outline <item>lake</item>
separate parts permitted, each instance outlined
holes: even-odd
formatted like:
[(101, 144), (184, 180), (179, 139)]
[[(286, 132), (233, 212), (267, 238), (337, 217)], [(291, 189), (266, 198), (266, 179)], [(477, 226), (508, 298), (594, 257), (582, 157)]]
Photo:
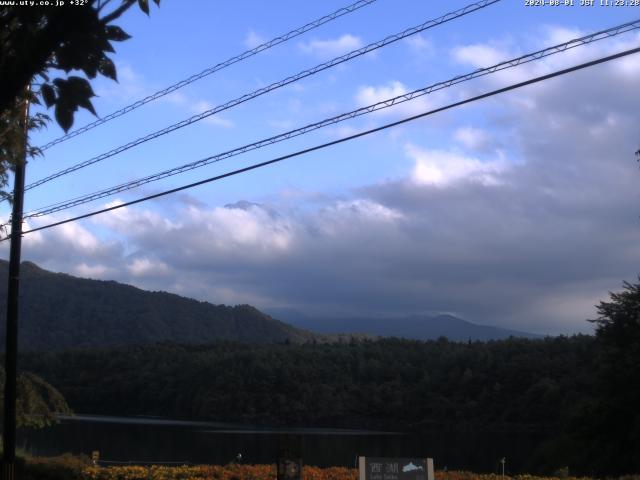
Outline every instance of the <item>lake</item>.
[(290, 429), (253, 428), (240, 425), (211, 422), (189, 422), (164, 419), (133, 417), (113, 417), (89, 415), (62, 418), (59, 424), (39, 430), (22, 430), (18, 432), (18, 445), (34, 455), (52, 456), (67, 452), (91, 454), (93, 450), (99, 450), (101, 460), (116, 462), (151, 463), (171, 462), (225, 464), (233, 460), (238, 453), (242, 454), (243, 462), (260, 464), (275, 463), (280, 448), (287, 446), (300, 450), (304, 464), (324, 467), (332, 465), (354, 467), (357, 456), (433, 457), (437, 469), (465, 469), (480, 472), (500, 472), (500, 458), (507, 457), (506, 470), (514, 474), (522, 472), (531, 456), (542, 440), (539, 435), (525, 434), (440, 433), (414, 434), (360, 430), (303, 428)]

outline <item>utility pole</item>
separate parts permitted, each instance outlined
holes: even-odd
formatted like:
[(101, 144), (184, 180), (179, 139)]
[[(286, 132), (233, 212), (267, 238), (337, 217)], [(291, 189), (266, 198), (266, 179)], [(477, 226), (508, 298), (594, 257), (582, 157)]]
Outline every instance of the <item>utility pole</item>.
[(18, 320), (20, 268), (25, 174), (28, 135), (28, 125), (30, 86), (25, 89), (24, 108), (21, 125), (24, 135), (23, 150), (19, 155), (15, 166), (14, 179), (14, 187), (11, 223), (10, 251), (7, 301), (6, 334), (5, 363), (4, 412), (3, 433), (3, 467), (2, 476), (3, 480), (15, 480), (16, 417), (17, 358)]

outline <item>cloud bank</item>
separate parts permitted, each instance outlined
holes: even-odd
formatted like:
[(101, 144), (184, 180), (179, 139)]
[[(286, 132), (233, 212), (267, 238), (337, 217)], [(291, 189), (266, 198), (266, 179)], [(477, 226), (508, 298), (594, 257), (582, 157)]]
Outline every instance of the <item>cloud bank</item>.
[[(402, 176), (354, 190), (346, 197), (305, 199), (304, 195), (283, 195), (276, 200), (252, 202), (245, 198), (223, 207), (183, 201), (165, 212), (149, 204), (108, 213), (83, 224), (73, 224), (24, 237), (24, 256), (48, 268), (96, 278), (114, 279), (153, 289), (164, 289), (217, 303), (251, 303), (259, 307), (291, 307), (313, 314), (339, 315), (352, 314), (394, 315), (412, 313), (452, 312), (469, 320), (543, 333), (568, 333), (591, 330), (585, 319), (595, 317), (594, 304), (637, 275), (640, 256), (638, 166), (633, 156), (640, 142), (637, 125), (640, 97), (628, 93), (638, 86), (639, 59), (631, 58), (496, 98), (452, 119), (446, 148), (429, 145), (417, 135), (402, 143), (396, 155), (412, 165)], [(460, 46), (451, 52), (451, 59), (479, 66), (503, 57), (489, 45)], [(402, 83), (393, 80), (381, 87), (364, 87), (353, 93), (356, 102), (370, 102), (382, 95), (407, 91)], [(512, 75), (525, 76), (556, 67), (554, 59), (541, 66), (532, 64)], [(512, 77), (484, 78), (487, 88)], [(338, 49), (338, 44), (318, 43), (309, 49)], [(578, 49), (571, 52), (576, 63), (588, 54)]]

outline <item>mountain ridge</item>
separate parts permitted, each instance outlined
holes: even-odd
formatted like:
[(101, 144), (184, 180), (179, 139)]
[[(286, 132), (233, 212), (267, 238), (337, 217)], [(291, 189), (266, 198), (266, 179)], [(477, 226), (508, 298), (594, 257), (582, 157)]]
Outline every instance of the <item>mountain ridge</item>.
[(391, 317), (367, 317), (361, 316), (337, 318), (319, 318), (308, 316), (294, 310), (282, 309), (272, 309), (269, 313), (296, 327), (301, 328), (323, 334), (331, 334), (339, 331), (343, 334), (349, 334), (358, 333), (375, 336), (403, 338), (417, 340), (432, 340), (441, 337), (445, 337), (452, 341), (459, 341), (478, 340), (482, 341), (506, 339), (510, 337), (531, 338), (544, 338), (544, 336), (522, 331), (503, 328), (491, 325), (483, 325), (474, 323), (449, 314), (427, 315), (410, 315)]
[[(512, 337), (543, 338), (533, 334), (472, 323), (451, 315), (423, 316), (418, 315), (392, 318), (356, 317), (338, 319), (334, 318), (314, 318), (292, 310), (271, 311), (270, 315), (250, 305), (218, 305), (163, 291), (147, 291), (134, 286), (114, 281), (80, 278), (64, 273), (50, 272), (27, 260), (21, 266), (19, 345), (21, 350), (46, 351), (73, 348), (95, 348), (151, 344), (167, 341), (181, 343), (204, 344), (222, 340), (255, 343), (286, 342), (341, 342), (357, 339), (381, 337), (397, 337), (420, 340), (430, 340), (446, 336), (450, 341), (496, 340)], [(0, 340), (3, 346), (6, 307), (6, 290), (0, 287)], [(0, 259), (0, 285), (6, 285), (9, 263)]]
[[(296, 328), (277, 320), (249, 305), (225, 306), (204, 302), (166, 292), (152, 292), (119, 282), (78, 278), (68, 274), (50, 272), (31, 262), (23, 262), (21, 266), (19, 343), (22, 350), (58, 350), (68, 348), (85, 348), (155, 343), (168, 340), (179, 342), (200, 344), (220, 340), (248, 342), (304, 342), (314, 338), (313, 334)], [(3, 338), (6, 313), (6, 290), (0, 288), (0, 310), (1, 332)], [(0, 259), (0, 285), (6, 285), (9, 263)]]

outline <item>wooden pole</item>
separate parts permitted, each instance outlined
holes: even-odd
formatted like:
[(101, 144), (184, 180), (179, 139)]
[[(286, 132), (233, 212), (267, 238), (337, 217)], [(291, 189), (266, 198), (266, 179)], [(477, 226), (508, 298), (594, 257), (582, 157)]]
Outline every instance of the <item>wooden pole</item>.
[(4, 408), (3, 437), (3, 479), (8, 480), (15, 480), (16, 417), (17, 358), (19, 290), (24, 189), (27, 146), (30, 86), (25, 90), (24, 107), (24, 115), (21, 121), (24, 134), (24, 141), (23, 150), (15, 166), (13, 204), (11, 223), (10, 251), (7, 302), (6, 333), (5, 365)]

